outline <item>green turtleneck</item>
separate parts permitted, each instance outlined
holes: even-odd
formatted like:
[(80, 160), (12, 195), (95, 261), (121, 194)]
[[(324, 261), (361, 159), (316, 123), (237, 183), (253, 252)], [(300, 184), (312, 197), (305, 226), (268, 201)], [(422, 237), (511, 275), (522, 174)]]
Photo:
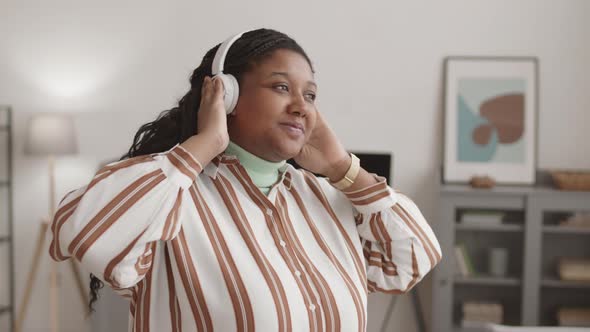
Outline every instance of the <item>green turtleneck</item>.
[(251, 153), (234, 143), (230, 141), (228, 146), (225, 151), (225, 154), (236, 156), (249, 175), (255, 185), (266, 195), (269, 193), (270, 189), (277, 181), (286, 167), (286, 161), (276, 162), (270, 162), (260, 158)]

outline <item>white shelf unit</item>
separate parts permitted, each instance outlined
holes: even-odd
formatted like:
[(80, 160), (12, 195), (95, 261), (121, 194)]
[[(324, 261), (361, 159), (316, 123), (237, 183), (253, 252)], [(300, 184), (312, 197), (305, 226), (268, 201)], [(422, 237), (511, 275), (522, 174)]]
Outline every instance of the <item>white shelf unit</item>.
[[(454, 332), (467, 330), (461, 327), (461, 302), (466, 301), (498, 301), (504, 306), (504, 324), (525, 326), (557, 325), (556, 312), (560, 306), (581, 306), (590, 307), (590, 283), (559, 280), (556, 261), (561, 257), (577, 257), (590, 258), (590, 229), (580, 228), (568, 228), (557, 225), (560, 220), (574, 212), (590, 212), (590, 192), (571, 192), (555, 190), (546, 185), (525, 187), (499, 186), (489, 190), (472, 188), (466, 185), (441, 185), (439, 219), (433, 225), (445, 257), (433, 273), (432, 332)], [(508, 276), (500, 278), (487, 275), (487, 250), (491, 247), (503, 247), (509, 249)], [(507, 215), (501, 225), (464, 225), (459, 222), (462, 213), (471, 210), (503, 211)], [(454, 263), (454, 248), (455, 244), (463, 244), (470, 256), (477, 274), (469, 277), (459, 276)]]

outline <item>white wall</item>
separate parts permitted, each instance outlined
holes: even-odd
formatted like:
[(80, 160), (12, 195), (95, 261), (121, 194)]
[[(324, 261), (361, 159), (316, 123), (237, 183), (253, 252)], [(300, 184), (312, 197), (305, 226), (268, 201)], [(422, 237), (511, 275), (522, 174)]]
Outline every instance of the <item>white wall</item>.
[[(590, 2), (585, 0), (392, 1), (334, 2), (305, 1), (183, 2), (109, 1), (94, 2), (56, 1), (0, 1), (0, 103), (13, 105), (15, 112), (15, 172), (16, 296), (21, 298), (39, 219), (48, 210), (46, 161), (22, 155), (24, 128), (31, 113), (46, 111), (77, 112), (81, 150), (81, 156), (58, 161), (58, 190), (60, 198), (68, 190), (87, 181), (99, 161), (119, 155), (131, 143), (132, 135), (140, 125), (175, 103), (188, 87), (188, 77), (206, 50), (236, 31), (255, 27), (272, 27), (290, 34), (307, 50), (316, 67), (320, 108), (348, 148), (391, 152), (395, 154), (395, 184), (415, 199), (431, 223), (436, 223), (436, 170), (441, 161), (442, 141), (442, 59), (448, 55), (530, 55), (539, 57), (540, 77), (539, 167), (590, 168)], [(66, 265), (62, 264), (62, 318), (63, 331), (87, 331), (81, 315), (81, 308)], [(47, 308), (47, 266), (41, 268), (29, 312), (26, 331), (46, 331), (49, 312)], [(415, 331), (408, 297), (399, 299), (389, 325), (395, 331)], [(390, 296), (372, 294), (369, 305), (369, 331), (379, 330)], [(430, 284), (429, 279), (419, 287), (429, 315)]]

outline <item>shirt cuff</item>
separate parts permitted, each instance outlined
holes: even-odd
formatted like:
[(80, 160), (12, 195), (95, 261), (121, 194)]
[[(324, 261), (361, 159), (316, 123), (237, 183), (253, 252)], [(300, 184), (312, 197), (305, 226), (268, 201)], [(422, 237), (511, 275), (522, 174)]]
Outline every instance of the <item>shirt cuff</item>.
[(394, 206), (397, 201), (396, 193), (388, 186), (385, 178), (376, 174), (371, 174), (378, 182), (367, 187), (357, 190), (349, 192), (344, 192), (345, 195), (359, 212), (363, 214), (369, 214), (378, 212)]
[(177, 182), (181, 187), (186, 188), (190, 186), (195, 181), (196, 181), (203, 168), (200, 162), (188, 151), (179, 144), (177, 144), (169, 150), (155, 157), (164, 161), (162, 168), (165, 174), (172, 180)]

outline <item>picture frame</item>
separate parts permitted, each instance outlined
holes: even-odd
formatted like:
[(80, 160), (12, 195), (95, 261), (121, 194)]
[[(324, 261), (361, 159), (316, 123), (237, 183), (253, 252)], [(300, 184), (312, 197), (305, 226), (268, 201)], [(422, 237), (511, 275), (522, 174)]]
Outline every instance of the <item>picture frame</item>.
[(538, 58), (531, 57), (449, 56), (444, 59), (444, 141), (443, 175), (441, 180), (445, 183), (468, 183), (473, 176), (490, 176), (498, 185), (535, 185), (537, 162), (538, 102)]

